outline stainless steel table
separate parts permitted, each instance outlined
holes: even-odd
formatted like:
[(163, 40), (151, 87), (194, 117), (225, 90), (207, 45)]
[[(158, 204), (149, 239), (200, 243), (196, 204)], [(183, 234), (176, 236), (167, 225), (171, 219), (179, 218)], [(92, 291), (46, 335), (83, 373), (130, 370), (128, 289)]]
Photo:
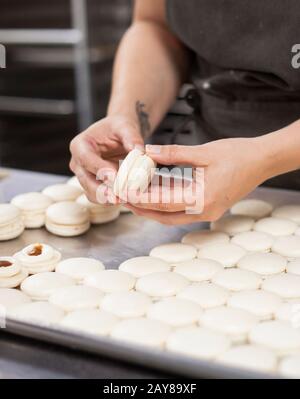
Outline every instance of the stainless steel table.
[[(122, 261), (131, 257), (148, 254), (150, 249), (156, 245), (166, 242), (179, 241), (185, 232), (206, 227), (205, 223), (174, 227), (166, 226), (129, 214), (124, 214), (115, 222), (92, 228), (86, 235), (76, 238), (62, 238), (49, 234), (45, 229), (31, 230), (26, 230), (22, 236), (16, 240), (0, 243), (0, 255), (10, 255), (27, 245), (34, 242), (46, 242), (62, 251), (64, 257), (83, 256), (90, 256), (101, 259), (108, 268), (117, 268)], [(1, 337), (0, 344), (0, 377), (16, 377), (73, 378), (99, 378), (120, 377), (124, 378), (155, 377), (161, 377), (169, 375), (177, 371), (178, 367), (167, 367), (169, 361), (175, 363), (173, 356), (166, 354), (163, 368), (170, 371), (166, 373), (151, 371), (143, 367), (125, 364), (120, 361), (106, 359), (101, 353), (110, 354), (109, 350), (105, 351), (105, 344), (100, 345), (98, 356), (73, 351), (53, 344), (44, 344), (28, 338), (22, 338), (7, 334), (0, 330)], [(15, 195), (23, 192), (40, 190), (50, 184), (66, 181), (65, 177), (11, 170), (8, 177), (0, 180), (0, 202), (8, 201)], [(300, 193), (261, 188), (251, 195), (269, 200), (275, 204), (279, 204), (284, 202), (295, 203), (300, 202)], [(238, 374), (231, 374), (227, 368), (211, 369), (204, 363), (201, 368), (206, 374), (230, 376)], [(157, 364), (159, 359), (149, 357), (149, 362), (141, 360), (143, 354), (140, 350), (140, 364), (147, 365)], [(183, 361), (182, 368), (193, 374), (193, 364)], [(123, 354), (120, 358), (127, 360), (126, 353), (120, 349)], [(38, 331), (34, 334), (44, 335), (42, 331)], [(115, 357), (119, 352), (115, 350)], [(132, 353), (131, 360), (135, 357)], [(55, 342), (56, 338), (49, 342)], [(198, 369), (197, 375), (201, 374)]]

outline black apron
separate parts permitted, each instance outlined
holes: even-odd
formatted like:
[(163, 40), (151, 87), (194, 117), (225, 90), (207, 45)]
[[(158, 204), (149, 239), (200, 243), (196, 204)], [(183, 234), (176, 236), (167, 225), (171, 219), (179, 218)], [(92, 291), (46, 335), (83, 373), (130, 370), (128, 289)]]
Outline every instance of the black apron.
[[(294, 69), (292, 65), (292, 46), (300, 41), (300, 0), (167, 0), (167, 16), (169, 27), (191, 52), (193, 57), (192, 82), (196, 90), (189, 93), (189, 101), (193, 106), (197, 130), (198, 144), (223, 138), (234, 137), (252, 137), (266, 134), (284, 127), (300, 118), (300, 69)], [(279, 187), (300, 189), (300, 170), (270, 179), (267, 184)], [(189, 144), (186, 134), (176, 139), (179, 144)]]

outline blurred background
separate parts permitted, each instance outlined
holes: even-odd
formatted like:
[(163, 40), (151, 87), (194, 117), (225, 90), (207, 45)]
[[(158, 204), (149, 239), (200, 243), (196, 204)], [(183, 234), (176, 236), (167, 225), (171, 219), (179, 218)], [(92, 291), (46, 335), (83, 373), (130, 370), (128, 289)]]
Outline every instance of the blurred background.
[[(90, 124), (104, 116), (109, 98), (113, 58), (119, 41), (131, 20), (132, 0), (42, 0), (0, 0), (0, 41), (6, 48), (7, 54), (6, 69), (0, 69), (0, 165), (3, 166), (51, 173), (70, 174), (68, 167), (70, 155), (68, 147), (71, 139)], [(160, 128), (164, 130), (166, 141), (172, 142), (173, 128), (188, 111), (183, 100), (180, 105), (176, 105)]]

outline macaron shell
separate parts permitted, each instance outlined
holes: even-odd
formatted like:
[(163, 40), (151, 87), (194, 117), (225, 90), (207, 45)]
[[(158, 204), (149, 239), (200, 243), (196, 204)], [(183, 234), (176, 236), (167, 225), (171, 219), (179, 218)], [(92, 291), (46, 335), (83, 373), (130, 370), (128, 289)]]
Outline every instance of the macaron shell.
[[(21, 271), (21, 265), (17, 260), (12, 257), (0, 257), (0, 278), (12, 277), (13, 276), (17, 274)], [(1, 262), (7, 262), (11, 263), (11, 265), (1, 266)]]
[(24, 269), (22, 269), (19, 273), (11, 277), (6, 277), (0, 278), (0, 288), (15, 288), (19, 286), (28, 276), (28, 272)]
[(138, 150), (139, 149), (135, 149), (131, 151), (130, 151), (126, 157), (121, 164), (116, 177), (114, 184), (113, 191), (116, 196), (120, 196), (125, 189), (126, 188), (128, 175), (133, 166), (135, 162), (139, 157), (143, 155), (142, 151)]

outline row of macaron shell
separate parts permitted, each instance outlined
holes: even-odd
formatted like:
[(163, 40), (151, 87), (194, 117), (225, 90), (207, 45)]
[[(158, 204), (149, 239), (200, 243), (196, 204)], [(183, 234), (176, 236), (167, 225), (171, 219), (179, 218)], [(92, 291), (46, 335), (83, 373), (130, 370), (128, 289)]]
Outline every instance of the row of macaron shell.
[[(261, 352), (265, 354), (268, 350), (264, 348), (258, 348), (243, 344), (245, 337), (245, 331), (251, 330), (254, 337), (251, 341), (254, 345), (264, 343), (259, 341), (261, 333), (258, 328), (258, 338), (256, 343), (254, 326), (258, 319), (247, 311), (219, 306), (214, 309), (208, 309), (203, 313), (196, 303), (182, 297), (165, 299), (151, 303), (148, 296), (140, 292), (123, 292), (109, 293), (103, 300), (103, 285), (101, 290), (88, 288), (87, 292), (83, 286), (73, 286), (74, 282), (69, 277), (62, 282), (62, 275), (58, 273), (44, 273), (39, 275), (44, 283), (48, 280), (50, 275), (63, 285), (50, 295), (50, 306), (38, 303), (21, 306), (12, 313), (16, 317), (24, 315), (24, 307), (30, 312), (31, 307), (36, 307), (38, 313), (43, 314), (51, 313), (54, 318), (57, 313), (53, 307), (57, 306), (65, 311), (73, 311), (67, 316), (62, 318), (62, 325), (73, 327), (92, 324), (96, 328), (98, 319), (102, 327), (98, 326), (99, 329), (107, 327), (107, 323), (115, 326), (111, 332), (113, 337), (123, 339), (131, 339), (136, 343), (147, 345), (164, 345), (163, 335), (169, 349), (179, 351), (203, 358), (211, 358), (219, 355), (225, 359), (233, 352), (236, 357), (236, 352), (240, 350), (246, 353), (253, 351), (257, 354)], [(218, 331), (218, 324), (227, 319), (228, 323), (221, 323), (230, 326), (230, 319), (233, 324), (233, 330), (236, 330), (237, 318), (240, 329), (239, 334), (233, 337), (230, 331)], [(290, 330), (280, 323), (276, 322), (270, 324), (264, 324), (265, 329), (276, 327), (282, 333), (294, 335)], [(202, 327), (186, 327), (183, 333), (170, 332), (170, 327), (178, 327), (198, 321)], [(193, 355), (186, 346), (185, 336), (189, 336), (193, 343), (197, 345), (198, 351)], [(153, 331), (152, 340), (139, 335), (142, 330), (135, 331), (138, 326), (149, 327), (145, 331)], [(229, 341), (234, 341), (240, 346), (227, 350), (222, 356), (219, 354), (229, 345)], [(84, 311), (82, 307), (95, 307), (101, 301), (102, 312), (88, 310)], [(132, 309), (132, 302), (138, 304), (138, 313), (128, 314), (128, 309)], [(288, 355), (290, 350), (279, 344), (279, 350)], [(203, 348), (203, 340), (211, 343), (214, 349), (208, 347)], [(112, 315), (118, 318), (131, 317), (132, 319), (118, 322)], [(97, 317), (88, 323), (79, 323), (79, 320), (88, 319)], [(151, 321), (147, 320), (142, 317), (148, 307), (147, 314)], [(221, 336), (219, 332), (226, 332), (226, 336)], [(75, 261), (70, 260), (66, 261), (70, 265)], [(269, 353), (269, 358), (274, 358), (274, 354)], [(45, 307), (44, 312), (39, 310)], [(134, 328), (135, 334), (130, 330)], [(93, 327), (89, 327), (92, 333)], [(290, 341), (295, 343), (295, 339)], [(163, 277), (167, 277), (166, 273)], [(278, 345), (276, 341), (274, 345)]]
[(90, 202), (85, 195), (77, 179), (73, 177), (65, 184), (58, 184), (46, 187), (42, 192), (31, 192), (18, 195), (13, 198), (10, 204), (0, 204), (0, 240), (9, 240), (19, 237), (23, 232), (25, 228), (31, 229), (46, 226), (47, 230), (56, 235), (63, 236), (75, 236), (83, 234), (88, 230), (91, 224), (102, 224), (116, 220), (125, 209), (117, 205), (105, 204), (95, 204)]

